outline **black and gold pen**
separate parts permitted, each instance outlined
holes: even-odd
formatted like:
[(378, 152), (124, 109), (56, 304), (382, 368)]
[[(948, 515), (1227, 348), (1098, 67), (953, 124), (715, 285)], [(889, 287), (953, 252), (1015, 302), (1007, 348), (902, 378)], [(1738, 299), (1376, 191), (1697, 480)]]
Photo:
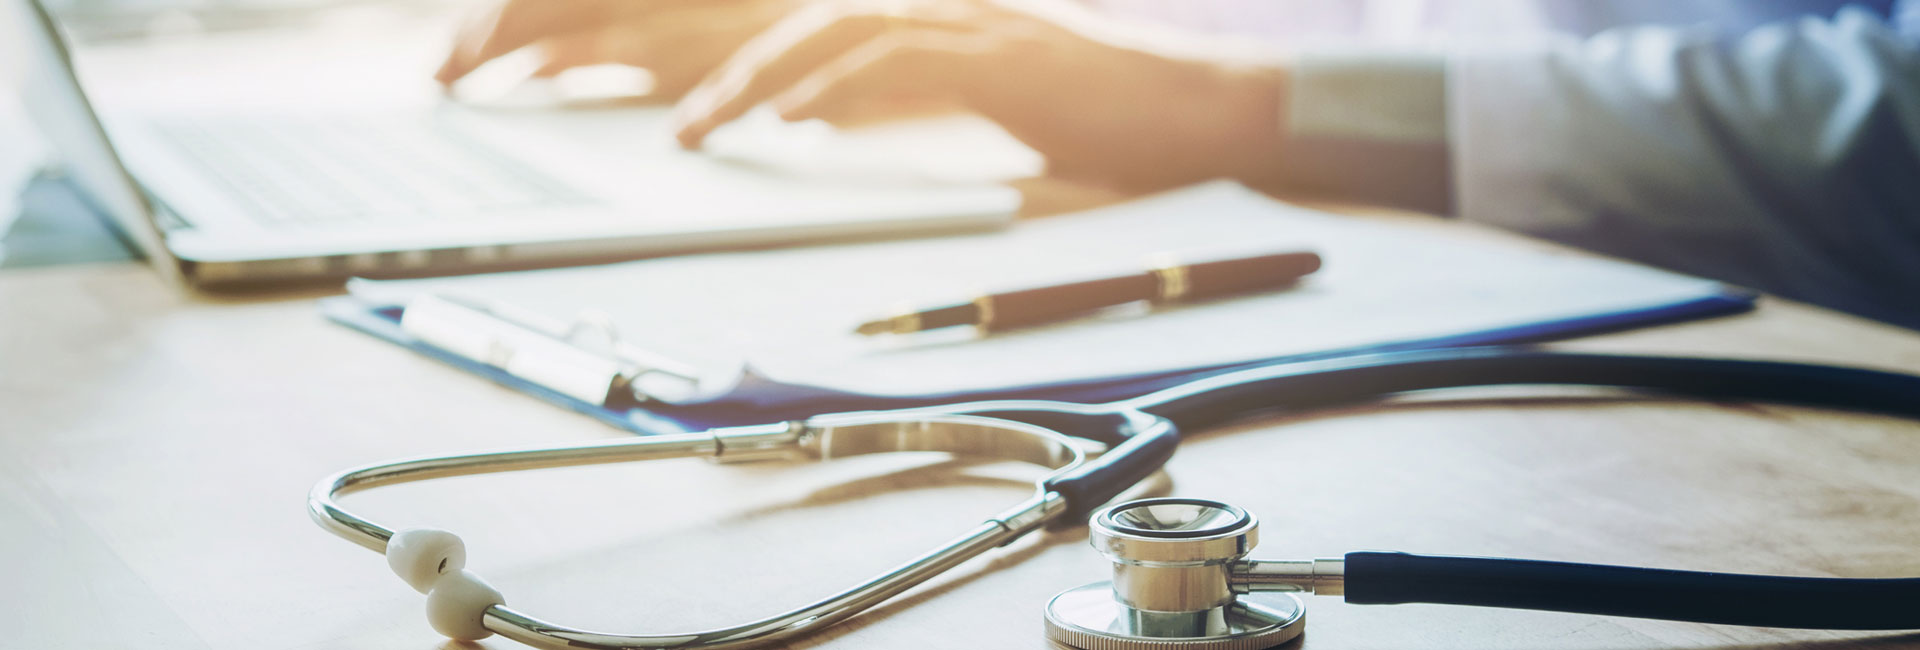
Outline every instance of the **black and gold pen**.
[(901, 334), (955, 326), (975, 326), (985, 330), (1007, 329), (1055, 322), (1110, 307), (1143, 300), (1159, 304), (1169, 304), (1286, 288), (1321, 267), (1321, 257), (1313, 252), (1298, 251), (1188, 263), (1182, 263), (1166, 254), (1153, 256), (1149, 268), (1139, 273), (986, 294), (964, 303), (907, 312), (863, 323), (855, 331), (862, 335)]

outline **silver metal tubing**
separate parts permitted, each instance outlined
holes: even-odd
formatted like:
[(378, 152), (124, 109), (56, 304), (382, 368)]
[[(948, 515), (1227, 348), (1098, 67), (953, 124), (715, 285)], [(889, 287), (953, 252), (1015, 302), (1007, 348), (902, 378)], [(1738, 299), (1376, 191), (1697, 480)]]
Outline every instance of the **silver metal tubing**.
[(1340, 558), (1321, 558), (1310, 560), (1253, 560), (1236, 563), (1231, 570), (1229, 581), (1233, 592), (1242, 594), (1256, 592), (1301, 592), (1332, 596), (1344, 595), (1345, 575), (1345, 560)]
[[(753, 647), (787, 640), (813, 632), (854, 615), (986, 551), (1002, 545), (1039, 526), (1047, 519), (1044, 515), (1027, 528), (1015, 530), (993, 521), (977, 526), (958, 539), (868, 581), (820, 601), (780, 615), (733, 627), (694, 633), (659, 635), (610, 634), (570, 629), (528, 616), (501, 604), (488, 609), (484, 621), (487, 628), (529, 645), (575, 648), (644, 649), (690, 648), (723, 649)], [(1058, 512), (1065, 508), (1064, 500), (1055, 493), (1034, 497), (1015, 511)]]
[(784, 436), (790, 449), (795, 447), (805, 428), (792, 423), (715, 430), (704, 433), (637, 438), (527, 449), (491, 451), (400, 460), (341, 471), (318, 482), (309, 494), (309, 514), (314, 521), (334, 534), (383, 554), (393, 530), (347, 512), (338, 506), (336, 499), (347, 494), (388, 485), (467, 475), (683, 457), (719, 456), (722, 438), (739, 437)]
[(880, 413), (825, 416), (802, 422), (723, 429), (697, 434), (635, 438), (608, 442), (411, 459), (351, 469), (323, 479), (309, 494), (309, 513), (324, 529), (383, 554), (394, 530), (344, 511), (335, 501), (339, 496), (375, 487), (436, 478), (518, 470), (697, 456), (723, 461), (783, 458), (826, 460), (846, 456), (897, 451), (927, 451), (1027, 462), (1055, 470), (1036, 482), (1036, 494), (1017, 505), (994, 515), (950, 542), (843, 592), (790, 612), (728, 628), (677, 634), (616, 634), (582, 630), (544, 621), (502, 604), (487, 608), (482, 620), (485, 628), (517, 641), (541, 647), (635, 649), (688, 648), (747, 648), (791, 639), (852, 616), (988, 550), (1010, 542), (1042, 526), (1066, 510), (1065, 498), (1040, 486), (1086, 461), (1083, 454), (1069, 439), (1046, 429), (1017, 422), (970, 416), (919, 416), (903, 422), (894, 415)]

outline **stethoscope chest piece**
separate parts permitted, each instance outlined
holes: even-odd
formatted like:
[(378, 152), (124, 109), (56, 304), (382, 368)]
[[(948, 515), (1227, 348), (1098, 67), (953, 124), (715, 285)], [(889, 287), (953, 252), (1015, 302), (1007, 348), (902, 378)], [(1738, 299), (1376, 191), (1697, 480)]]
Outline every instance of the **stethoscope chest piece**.
[(1244, 596), (1222, 611), (1212, 622), (1217, 626), (1214, 632), (1201, 631), (1200, 635), (1158, 636), (1151, 622), (1141, 620), (1114, 599), (1111, 582), (1101, 581), (1059, 593), (1049, 602), (1046, 612), (1046, 635), (1054, 643), (1082, 650), (1134, 650), (1178, 648), (1192, 650), (1257, 650), (1285, 643), (1299, 636), (1304, 628), (1304, 608), (1300, 599), (1290, 594), (1264, 593)]
[(1046, 636), (1055, 643), (1083, 650), (1134, 650), (1179, 648), (1185, 650), (1254, 650), (1282, 644), (1299, 636), (1304, 628), (1304, 604), (1294, 594), (1274, 592), (1245, 593), (1234, 586), (1234, 567), (1257, 543), (1257, 520), (1243, 510), (1220, 502), (1199, 499), (1169, 498), (1128, 502), (1105, 509), (1091, 518), (1090, 543), (1113, 563), (1113, 579), (1071, 589), (1054, 596), (1045, 609)]

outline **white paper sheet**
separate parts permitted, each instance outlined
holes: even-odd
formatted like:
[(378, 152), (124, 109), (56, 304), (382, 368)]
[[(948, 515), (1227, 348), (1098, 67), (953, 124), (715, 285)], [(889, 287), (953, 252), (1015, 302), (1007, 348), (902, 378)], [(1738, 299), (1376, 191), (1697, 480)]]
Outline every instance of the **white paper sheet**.
[[(561, 318), (596, 308), (618, 322), (627, 340), (697, 363), (746, 363), (772, 379), (878, 394), (944, 393), (1138, 374), (1477, 332), (1504, 327), (1643, 309), (1702, 298), (1720, 291), (1714, 282), (1588, 257), (1525, 251), (1431, 232), (1352, 220), (1280, 204), (1234, 184), (1202, 186), (1090, 212), (1030, 220), (1001, 233), (660, 259), (601, 266), (443, 279), (355, 283), (356, 295), (399, 302), (422, 290), (500, 302)], [(1015, 288), (1140, 269), (1147, 255), (1165, 251), (1218, 255), (1297, 249), (1320, 251), (1326, 266), (1294, 290), (1152, 311), (1141, 306), (1123, 307), (1072, 322), (981, 337), (967, 327), (877, 338), (851, 334), (852, 327), (897, 305), (931, 306), (965, 300), (982, 290)]]

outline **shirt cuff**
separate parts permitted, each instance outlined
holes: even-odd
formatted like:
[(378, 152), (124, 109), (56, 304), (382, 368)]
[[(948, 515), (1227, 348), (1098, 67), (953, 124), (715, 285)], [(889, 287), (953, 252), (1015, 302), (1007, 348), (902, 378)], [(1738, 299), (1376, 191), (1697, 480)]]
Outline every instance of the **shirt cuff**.
[(1297, 137), (1376, 141), (1381, 143), (1444, 144), (1447, 133), (1446, 96), (1446, 56), (1437, 52), (1322, 51), (1298, 53), (1291, 63), (1285, 127), (1286, 133)]
[(1331, 52), (1297, 53), (1288, 64), (1289, 79), (1283, 103), (1279, 169), (1283, 189), (1331, 199), (1391, 206), (1436, 214), (1452, 214), (1454, 209), (1447, 103), (1448, 58), (1439, 52)]

